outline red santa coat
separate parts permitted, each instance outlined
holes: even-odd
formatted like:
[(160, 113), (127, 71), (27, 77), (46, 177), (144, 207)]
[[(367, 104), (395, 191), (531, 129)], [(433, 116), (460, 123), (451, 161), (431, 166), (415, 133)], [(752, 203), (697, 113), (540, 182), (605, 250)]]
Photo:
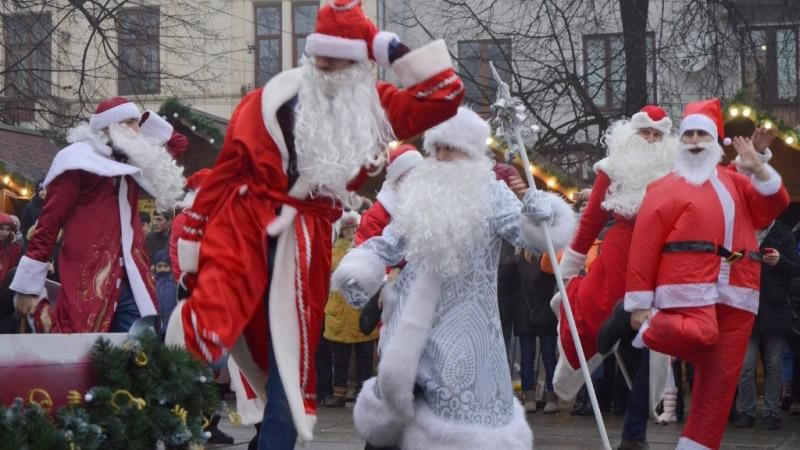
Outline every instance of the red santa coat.
[(52, 321), (52, 332), (71, 333), (94, 332), (107, 332), (110, 328), (123, 279), (127, 275), (140, 315), (157, 314), (155, 287), (144, 246), (144, 237), (138, 211), (139, 186), (154, 192), (137, 167), (116, 161), (111, 156), (111, 148), (97, 143), (77, 142), (63, 149), (56, 155), (44, 182), (48, 192), (34, 234), (20, 263), (11, 286), (12, 291), (46, 297), (44, 286), (49, 258), (55, 246), (59, 231), (63, 229), (63, 243), (58, 257), (61, 287), (52, 316), (42, 318), (46, 327), (48, 319)]
[(649, 186), (638, 216), (638, 222), (633, 234), (629, 259), (625, 300), (625, 310), (706, 306), (720, 303), (757, 314), (761, 263), (747, 256), (731, 264), (714, 253), (684, 252), (662, 252), (666, 243), (684, 241), (699, 241), (710, 242), (735, 251), (759, 251), (755, 231), (767, 227), (789, 204), (789, 196), (777, 173), (770, 167), (771, 178), (764, 183), (731, 170), (718, 167), (711, 179), (699, 186), (692, 185), (672, 172)]
[(384, 229), (391, 221), (391, 216), (380, 200), (376, 200), (374, 204), (362, 215), (356, 233), (354, 241), (354, 246), (358, 246), (372, 237), (381, 235)]
[[(204, 182), (191, 208), (181, 244), (202, 236), (198, 265), (197, 285), (190, 299), (182, 305), (181, 315), (186, 345), (192, 351), (211, 362), (229, 350), (253, 386), (263, 396), (267, 367), (267, 341), (270, 337), (295, 426), (301, 441), (311, 440), (316, 408), (314, 359), (330, 278), (332, 224), (342, 213), (329, 199), (299, 200), (288, 195), (289, 181), (286, 172), (289, 162), (289, 154), (277, 116), (277, 110), (299, 92), (302, 69), (293, 69), (277, 75), (264, 87), (245, 97), (233, 114), (222, 151), (209, 178)], [(463, 94), (463, 85), (454, 72), (444, 42), (438, 41), (407, 54), (393, 63), (393, 68), (407, 87), (403, 90), (387, 83), (377, 83), (379, 96), (398, 139), (411, 137), (455, 115)], [(299, 210), (292, 225), (280, 234), (275, 248), (269, 248), (266, 230), (283, 204)], [(265, 311), (265, 293), (268, 297), (269, 311)], [(268, 266), (272, 268), (272, 279), (268, 280)]]

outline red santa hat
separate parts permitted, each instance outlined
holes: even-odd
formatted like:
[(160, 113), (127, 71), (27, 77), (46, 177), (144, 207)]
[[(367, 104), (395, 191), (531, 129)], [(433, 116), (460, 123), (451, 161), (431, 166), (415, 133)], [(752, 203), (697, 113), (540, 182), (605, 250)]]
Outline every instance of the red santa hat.
[(490, 136), (491, 130), (489, 124), (477, 114), (469, 108), (463, 106), (458, 108), (457, 114), (446, 121), (428, 130), (424, 136), (423, 146), (426, 153), (433, 156), (437, 145), (443, 145), (463, 152), (471, 158), (487, 157), (488, 148), (487, 141)]
[(379, 31), (362, 10), (360, 0), (334, 0), (319, 9), (315, 32), (306, 37), (305, 54), (313, 56), (320, 56), (359, 61), (373, 59), (383, 66), (390, 66), (388, 52), (390, 43), (398, 37), (393, 33)]
[(690, 130), (701, 130), (708, 133), (716, 140), (721, 140), (724, 145), (730, 145), (731, 141), (730, 138), (726, 138), (724, 132), (724, 124), (720, 100), (716, 97), (687, 104), (684, 109), (684, 113), (680, 128), (680, 134)]
[(393, 183), (399, 178), (410, 170), (423, 160), (422, 156), (413, 145), (403, 144), (391, 150), (389, 154), (389, 162), (386, 169), (386, 181)]
[(0, 213), (0, 225), (8, 225), (15, 233), (17, 230), (17, 225), (12, 216), (4, 213)]
[(191, 191), (197, 191), (212, 172), (212, 170), (208, 168), (204, 168), (196, 172), (186, 179), (186, 188)]
[(135, 104), (122, 97), (115, 97), (99, 103), (94, 114), (90, 117), (89, 124), (92, 130), (97, 131), (104, 129), (114, 123), (117, 123), (132, 119), (139, 119), (142, 113)]
[(666, 135), (670, 133), (672, 126), (672, 122), (665, 110), (658, 106), (654, 105), (648, 105), (632, 116), (630, 122), (633, 127), (637, 129), (648, 128), (656, 129)]

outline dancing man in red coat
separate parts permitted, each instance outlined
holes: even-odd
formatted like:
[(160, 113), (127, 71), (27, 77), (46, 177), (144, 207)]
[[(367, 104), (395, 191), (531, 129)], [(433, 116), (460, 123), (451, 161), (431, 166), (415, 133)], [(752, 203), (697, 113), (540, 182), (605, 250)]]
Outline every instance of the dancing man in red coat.
[[(144, 247), (144, 238), (138, 212), (139, 188), (154, 196), (160, 209), (170, 209), (183, 194), (182, 168), (176, 165), (170, 153), (170, 141), (185, 145), (185, 137), (175, 134), (170, 124), (153, 112), (140, 125), (141, 113), (138, 107), (124, 98), (117, 97), (100, 103), (90, 121), (71, 130), (67, 138), (71, 144), (56, 155), (43, 183), (48, 191), (35, 231), (20, 262), (10, 288), (17, 293), (15, 300), (19, 313), (33, 315), (33, 323), (37, 331), (66, 333), (127, 331), (136, 318), (157, 313), (154, 281)], [(52, 311), (46, 299), (45, 282), (49, 259), (63, 228), (63, 245), (58, 256), (61, 286), (55, 306)]]
[[(209, 177), (202, 185), (192, 207), (178, 249), (182, 271), (198, 273), (191, 297), (177, 307), (166, 336), (169, 341), (182, 340), (193, 353), (209, 361), (217, 361), (229, 351), (260, 395), (267, 398), (259, 449), (293, 449), (296, 441), (310, 441), (316, 419), (314, 354), (317, 347), (330, 276), (332, 223), (341, 215), (341, 206), (351, 202), (351, 192), (369, 169), (379, 167), (389, 141), (414, 136), (454, 115), (463, 95), (463, 84), (454, 71), (444, 41), (437, 41), (412, 51), (390, 33), (377, 31), (356, 0), (336, 0), (320, 8), (315, 32), (307, 37), (303, 67), (282, 72), (242, 100), (231, 119), (223, 149)], [(375, 83), (372, 60), (395, 71), (405, 89), (386, 83)]]
[(742, 173), (717, 166), (724, 152), (716, 140), (725, 137), (719, 99), (687, 104), (680, 130), (680, 144), (675, 163), (675, 171), (650, 185), (641, 206), (631, 242), (625, 299), (625, 310), (631, 312), (631, 325), (639, 330), (633, 346), (644, 347), (678, 357), (695, 365), (694, 385), (691, 412), (678, 445), (678, 449), (716, 449), (720, 446), (758, 304), (760, 271), (760, 259), (755, 231), (767, 227), (788, 205), (789, 197), (778, 173), (762, 160), (749, 138), (735, 137), (733, 144), (739, 156), (735, 163)]

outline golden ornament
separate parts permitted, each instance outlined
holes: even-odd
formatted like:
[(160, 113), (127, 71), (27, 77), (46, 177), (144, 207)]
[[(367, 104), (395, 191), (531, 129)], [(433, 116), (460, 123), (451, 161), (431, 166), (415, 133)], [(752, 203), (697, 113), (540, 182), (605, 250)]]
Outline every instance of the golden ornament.
[(186, 426), (187, 422), (188, 411), (180, 406), (181, 405), (175, 405), (171, 411), (175, 416), (179, 418), (183, 426)]
[(240, 426), (241, 424), (241, 418), (239, 414), (235, 412), (230, 412), (229, 415), (229, 419), (231, 423), (235, 426)]
[(52, 399), (49, 393), (45, 390), (41, 388), (34, 388), (29, 392), (28, 403), (37, 405), (43, 409), (44, 411), (49, 412), (53, 405)]
[(134, 363), (139, 367), (145, 367), (148, 363), (148, 358), (146, 353), (142, 351), (137, 351), (137, 353), (134, 359)]
[(112, 395), (110, 403), (115, 410), (119, 410), (120, 406), (116, 402), (117, 397), (121, 395), (128, 397), (128, 402), (134, 405), (138, 410), (142, 410), (146, 406), (146, 402), (144, 399), (135, 397), (127, 390), (116, 390)]
[(82, 396), (79, 391), (75, 390), (69, 390), (67, 396), (67, 404), (71, 406), (77, 406), (81, 404), (82, 400)]

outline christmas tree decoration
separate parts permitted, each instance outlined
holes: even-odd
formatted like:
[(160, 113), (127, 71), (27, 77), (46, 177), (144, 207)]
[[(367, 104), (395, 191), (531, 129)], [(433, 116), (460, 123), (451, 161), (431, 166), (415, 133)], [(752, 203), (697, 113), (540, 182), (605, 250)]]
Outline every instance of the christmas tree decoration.
[(96, 384), (83, 395), (77, 390), (68, 391), (66, 405), (57, 411), (52, 411), (53, 401), (48, 392), (40, 388), (31, 389), (26, 398), (27, 402), (20, 397), (7, 407), (0, 406), (0, 450), (22, 449), (39, 450), (150, 450), (161, 447), (166, 450), (195, 448), (202, 449), (209, 436), (204, 430), (210, 416), (220, 407), (219, 394), (214, 383), (206, 382), (213, 378), (208, 366), (180, 348), (165, 346), (153, 331), (148, 331), (118, 347), (101, 338), (92, 347), (92, 367)]
[(212, 144), (222, 141), (223, 136), (222, 132), (218, 129), (212, 121), (197, 114), (188, 105), (184, 104), (176, 98), (172, 97), (163, 102), (157, 113), (167, 119), (168, 116), (174, 121), (179, 121), (201, 137), (206, 139)]

